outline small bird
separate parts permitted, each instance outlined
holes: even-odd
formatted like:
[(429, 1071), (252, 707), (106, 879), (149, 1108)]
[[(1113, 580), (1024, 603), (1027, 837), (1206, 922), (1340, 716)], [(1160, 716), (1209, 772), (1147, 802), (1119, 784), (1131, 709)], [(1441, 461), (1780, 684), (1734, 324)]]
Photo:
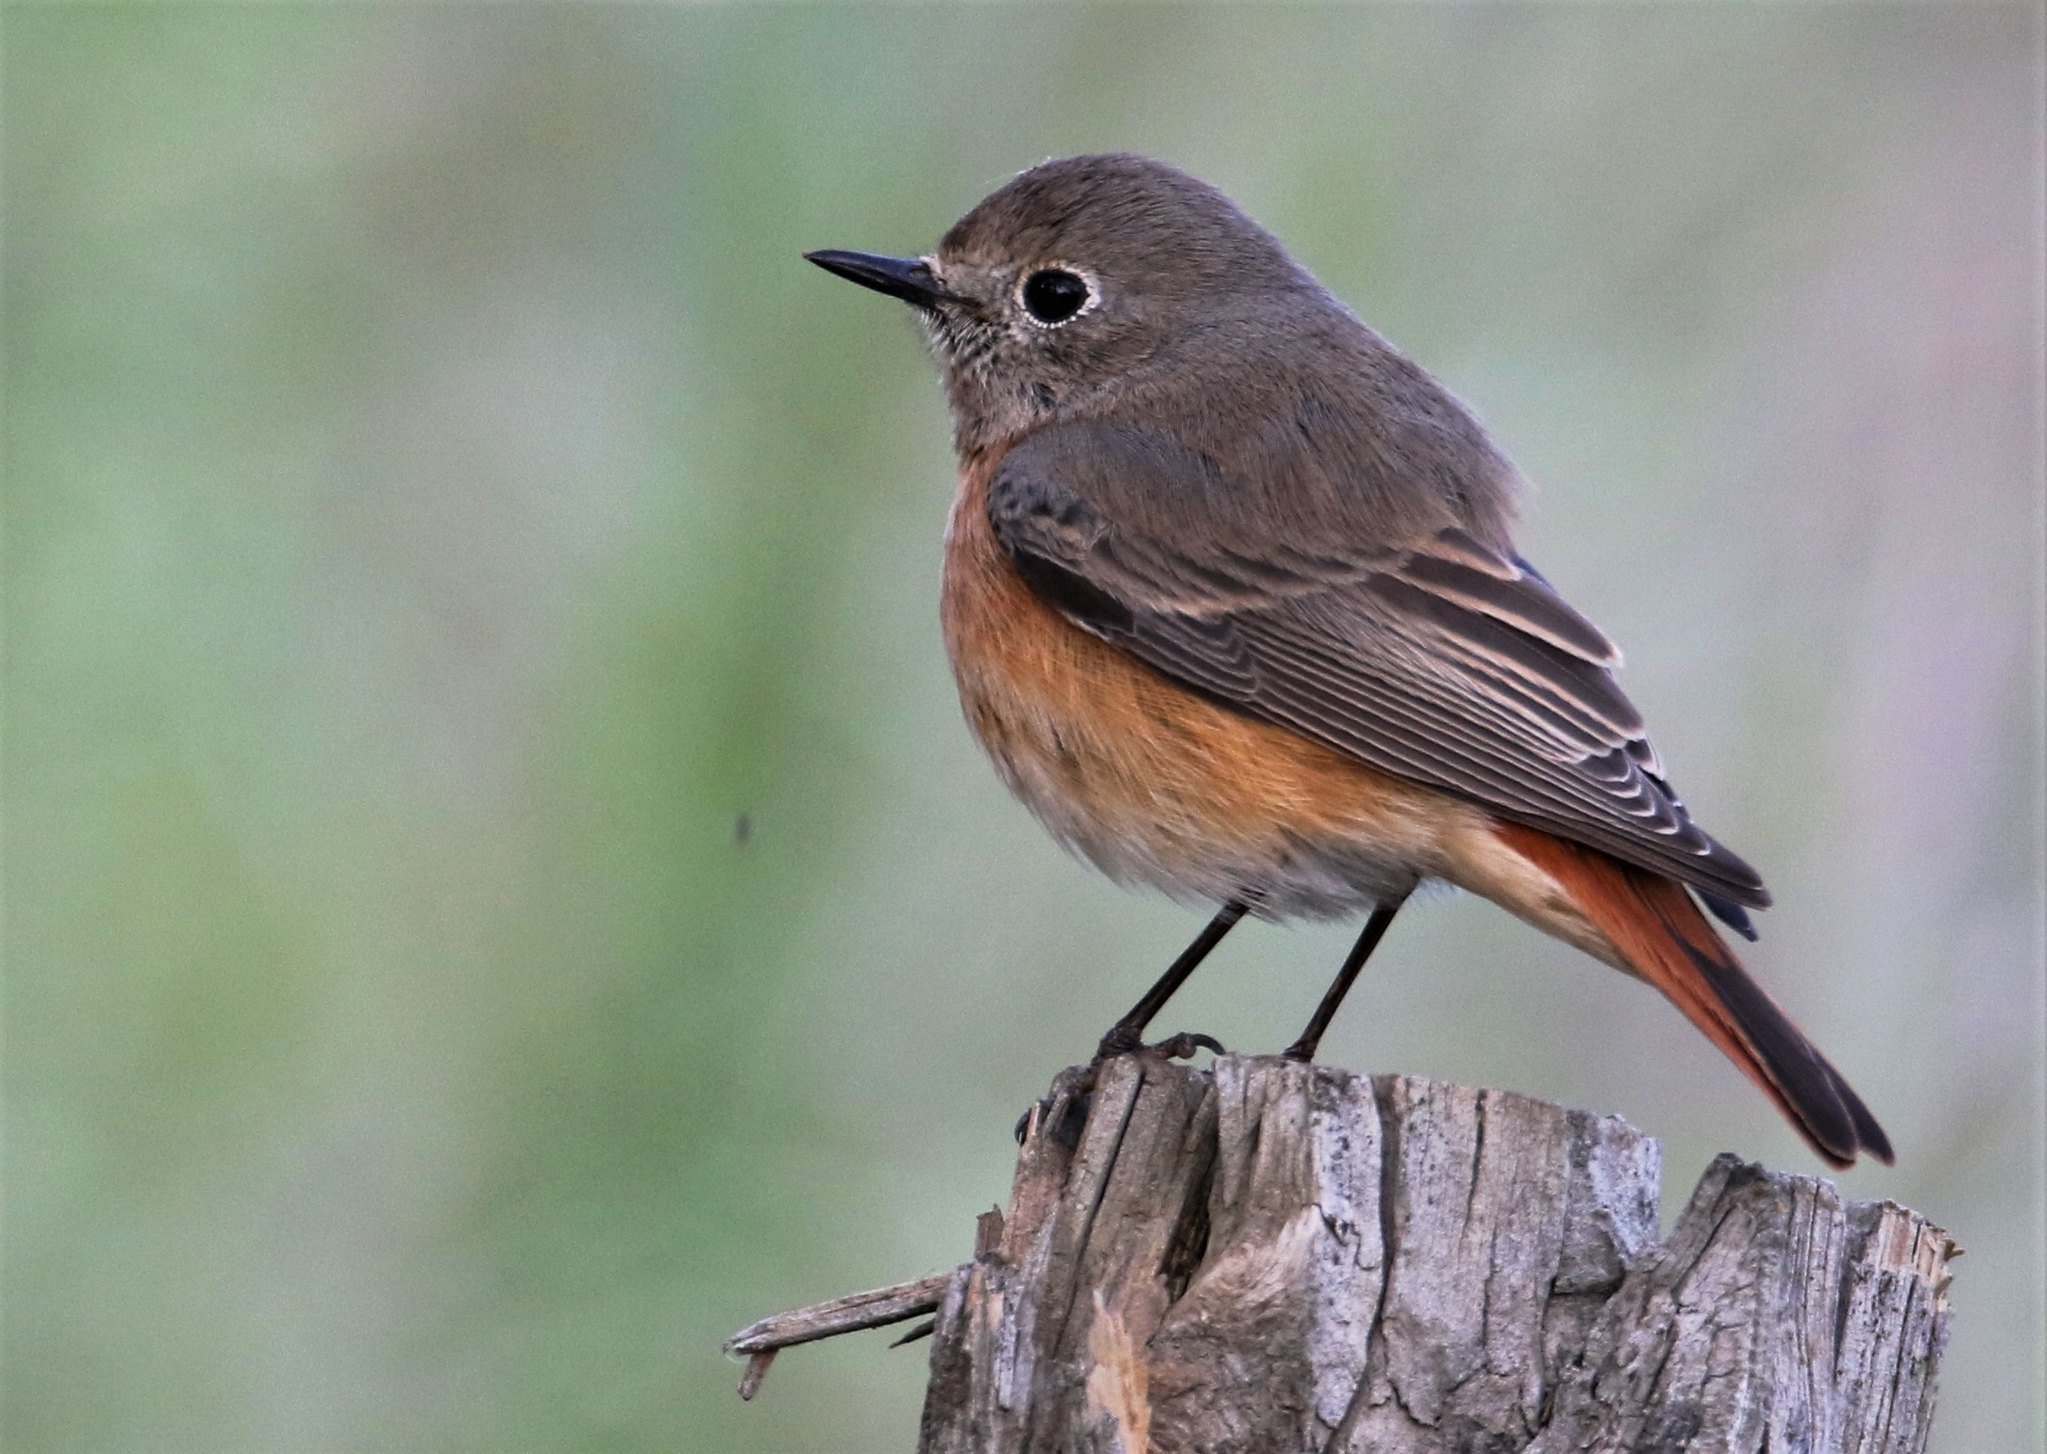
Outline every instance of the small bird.
[[(1695, 825), (1613, 673), (1620, 654), (1512, 545), (1518, 473), (1459, 399), (1354, 315), (1222, 192), (1140, 155), (1087, 155), (1033, 166), (978, 203), (923, 257), (899, 258), (831, 249), (804, 255), (820, 268), (912, 305), (925, 324), (950, 403), (961, 473), (945, 536), (941, 622), (966, 719), (1008, 787), (1062, 843), (1115, 879), (1221, 907), (1202, 933), (1102, 1040), (1097, 1058), (1139, 1049), (1147, 1025), (1213, 946), (1247, 913), (1271, 920), (1367, 916), (1361, 935), (1289, 1055), (1305, 1061), (1400, 907), (1424, 880), (1460, 886), (1661, 991), (1772, 1099), (1824, 1161), (1845, 1168), (1864, 1150), (1890, 1163), (1889, 1141), (1863, 1101), (1743, 968), (1701, 909), (1752, 940), (1748, 911), (1771, 902), (1757, 872)], [(1209, 1037), (1181, 1035), (1159, 1047), (1184, 1055)]]

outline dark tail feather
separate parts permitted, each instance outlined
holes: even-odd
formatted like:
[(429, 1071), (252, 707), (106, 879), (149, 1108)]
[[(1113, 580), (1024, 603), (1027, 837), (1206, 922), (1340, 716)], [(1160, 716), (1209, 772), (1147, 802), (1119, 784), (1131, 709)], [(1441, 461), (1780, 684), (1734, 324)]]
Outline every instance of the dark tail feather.
[(1517, 851), (1551, 874), (1640, 977), (1656, 987), (1769, 1095), (1822, 1159), (1844, 1169), (1864, 1150), (1889, 1165), (1894, 1158), (1888, 1138), (1857, 1094), (1740, 964), (1681, 885), (1597, 852), (1518, 825), (1502, 825), (1496, 831)]

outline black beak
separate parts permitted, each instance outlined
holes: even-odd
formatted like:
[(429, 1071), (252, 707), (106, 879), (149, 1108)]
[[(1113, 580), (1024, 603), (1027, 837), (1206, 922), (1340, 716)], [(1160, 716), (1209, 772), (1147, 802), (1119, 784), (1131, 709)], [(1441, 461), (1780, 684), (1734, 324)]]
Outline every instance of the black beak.
[(829, 272), (873, 290), (902, 300), (928, 311), (947, 298), (928, 266), (920, 259), (903, 259), (843, 250), (828, 249), (806, 252), (803, 257)]

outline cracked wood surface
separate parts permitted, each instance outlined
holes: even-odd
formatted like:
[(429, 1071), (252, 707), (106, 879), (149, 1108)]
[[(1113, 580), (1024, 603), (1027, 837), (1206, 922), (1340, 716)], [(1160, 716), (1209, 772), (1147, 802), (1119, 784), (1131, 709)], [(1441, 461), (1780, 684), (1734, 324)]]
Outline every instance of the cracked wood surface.
[(1844, 1204), (1829, 1182), (1716, 1159), (1666, 1242), (1657, 1241), (1658, 1146), (1626, 1123), (1499, 1092), (1266, 1059), (1220, 1058), (1209, 1073), (1138, 1056), (1105, 1064), (1083, 1118), (1069, 1070), (1031, 1121), (1006, 1218), (988, 1218), (974, 1258), (942, 1283), (919, 1450), (924, 1454), (1163, 1454), (1293, 1450), (1558, 1454), (1594, 1450), (1833, 1451), (1902, 1454), (1924, 1448), (1947, 1321), (1948, 1237), (1894, 1203)]

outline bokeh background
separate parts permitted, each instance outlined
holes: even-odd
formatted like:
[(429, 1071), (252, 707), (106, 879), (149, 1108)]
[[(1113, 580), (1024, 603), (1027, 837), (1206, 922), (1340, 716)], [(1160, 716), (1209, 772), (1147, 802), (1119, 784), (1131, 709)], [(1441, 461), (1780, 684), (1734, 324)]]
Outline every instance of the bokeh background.
[[(1124, 894), (1064, 859), (1001, 790), (959, 724), (934, 620), (950, 461), (942, 402), (908, 316), (799, 262), (809, 246), (916, 251), (1012, 171), (1054, 153), (1139, 148), (1213, 179), (1279, 232), (1331, 287), (1469, 398), (1535, 480), (1525, 550), (1632, 653), (1626, 679), (1703, 821), (1764, 868), (1779, 898), (1752, 961), (1883, 1115), (1901, 1160), (1844, 1177), (1847, 1192), (1920, 1207), (1965, 1243), (1936, 1448), (1960, 1454), (2042, 1445), (2041, 205), (2037, 11), (2019, 6), (1266, 9), (108, 6), (11, 6), (4, 14), (5, 348), (5, 1446), (12, 1451), (500, 1450), (885, 1451), (913, 1443), (924, 1357), (872, 1335), (789, 1354), (750, 1407), (717, 1343), (759, 1313), (949, 1266), (1006, 1187), (1012, 1119), (1194, 932), (1199, 913)], [(1815, 1169), (1768, 1105), (1656, 996), (1469, 900), (1406, 914), (1325, 1046), (1334, 1062), (1463, 1079), (1623, 1113), (1664, 1138), (1672, 1210), (1716, 1150)], [(1252, 1049), (1292, 1037), (1350, 932), (1253, 927), (1231, 938), (1170, 1017)]]

